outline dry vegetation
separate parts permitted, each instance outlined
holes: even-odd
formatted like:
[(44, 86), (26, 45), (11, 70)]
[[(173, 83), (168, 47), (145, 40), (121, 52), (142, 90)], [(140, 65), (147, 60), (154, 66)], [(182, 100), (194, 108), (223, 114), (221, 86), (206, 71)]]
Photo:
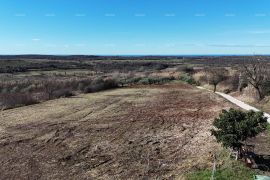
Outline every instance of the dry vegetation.
[[(209, 130), (213, 120), (223, 108), (227, 108), (233, 106), (212, 93), (199, 91), (193, 85), (197, 85), (228, 93), (243, 99), (249, 98), (254, 105), (262, 107), (265, 111), (270, 111), (269, 98), (270, 81), (264, 73), (258, 73), (250, 68), (250, 72), (260, 77), (259, 88), (261, 94), (264, 98), (258, 103), (258, 93), (250, 83), (253, 77), (247, 75), (245, 69), (241, 68), (245, 64), (246, 69), (252, 67), (253, 58), (239, 57), (198, 57), (194, 58), (174, 57), (164, 57), (159, 60), (154, 57), (144, 57), (126, 60), (116, 57), (90, 57), (78, 56), (60, 60), (58, 56), (45, 59), (34, 57), (17, 57), (10, 60), (0, 60), (0, 130), (0, 179), (67, 179), (131, 179), (184, 178), (188, 172), (195, 172), (199, 170), (211, 169), (213, 154), (220, 152), (221, 148), (210, 135)], [(249, 141), (254, 144), (258, 142), (256, 152), (267, 156), (269, 136), (262, 134), (258, 137)], [(267, 56), (259, 63), (268, 68)]]
[(219, 146), (210, 135), (209, 130), (213, 119), (222, 109), (230, 106), (220, 98), (208, 92), (202, 92), (189, 85), (172, 85), (136, 87), (102, 92), (55, 100), (35, 105), (3, 111), (1, 115), (0, 154), (0, 164), (1, 178), (26, 179), (61, 179), (65, 178), (72, 179), (128, 179), (159, 178), (183, 178), (185, 173), (195, 169), (201, 169), (211, 166), (211, 155), (219, 150)]
[(136, 84), (162, 84), (174, 79), (174, 77), (169, 76), (165, 77), (155, 75), (151, 76), (150, 74), (166, 69), (169, 65), (162, 62), (151, 62), (137, 61), (133, 62), (127, 61), (116, 62), (112, 61), (105, 62), (73, 61), (60, 61), (38, 60), (34, 61), (30, 60), (2, 60), (0, 63), (0, 109), (7, 109), (41, 102), (62, 97), (69, 97), (77, 94), (84, 93), (96, 92), (104, 90)]

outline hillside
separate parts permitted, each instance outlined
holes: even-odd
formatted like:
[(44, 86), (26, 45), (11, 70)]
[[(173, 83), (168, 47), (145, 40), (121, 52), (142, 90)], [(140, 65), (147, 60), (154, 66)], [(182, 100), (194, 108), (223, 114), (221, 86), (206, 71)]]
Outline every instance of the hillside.
[(0, 164), (1, 178), (30, 179), (40, 178), (45, 179), (55, 179), (68, 177), (72, 179), (80, 178), (95, 179), (126, 179), (130, 178), (134, 179), (153, 178), (159, 177), (168, 178), (182, 177), (184, 173), (193, 169), (211, 167), (211, 155), (220, 148), (208, 131), (212, 121), (222, 109), (230, 106), (227, 102), (213, 94), (199, 90), (189, 85), (175, 84), (176, 85), (152, 86), (140, 86), (132, 88), (126, 88), (54, 100), (35, 105), (3, 111), (0, 120)]

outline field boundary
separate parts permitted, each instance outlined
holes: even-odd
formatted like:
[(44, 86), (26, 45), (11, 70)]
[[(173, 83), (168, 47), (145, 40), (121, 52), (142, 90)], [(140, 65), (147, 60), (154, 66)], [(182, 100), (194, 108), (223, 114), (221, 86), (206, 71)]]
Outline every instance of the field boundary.
[[(227, 94), (220, 92), (215, 92), (217, 94), (227, 100), (241, 108), (249, 111), (250, 110), (257, 111), (255, 112), (262, 111), (258, 109), (245, 103), (244, 102), (237, 99)], [(270, 114), (264, 112), (264, 116), (268, 118), (267, 119), (268, 123), (270, 123)], [(198, 89), (201, 89), (206, 90), (212, 92), (214, 92), (201, 86), (197, 86)]]

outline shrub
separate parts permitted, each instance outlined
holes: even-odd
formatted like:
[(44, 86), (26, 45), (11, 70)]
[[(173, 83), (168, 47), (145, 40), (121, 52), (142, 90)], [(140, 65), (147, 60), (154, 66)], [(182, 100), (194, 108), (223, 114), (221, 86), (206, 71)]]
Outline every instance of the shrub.
[(104, 88), (107, 89), (111, 89), (119, 87), (118, 86), (118, 84), (116, 80), (112, 79), (106, 79), (104, 82)]
[(74, 95), (70, 89), (60, 89), (53, 92), (53, 98), (68, 97), (70, 97)]
[(152, 84), (154, 84), (155, 80), (151, 78), (145, 77), (146, 78), (142, 78), (138, 83), (139, 84), (147, 85)]
[(37, 103), (37, 99), (36, 101), (30, 94), (24, 93), (1, 93), (0, 96), (0, 107), (6, 109), (17, 107), (21, 106), (34, 104)]
[(192, 76), (190, 74), (184, 73), (186, 74), (181, 74), (179, 78), (180, 80), (189, 84), (195, 84), (196, 83)]
[(139, 84), (148, 85), (155, 84), (159, 83), (159, 79), (158, 78), (146, 77), (144, 78), (143, 78), (137, 83)]
[(243, 112), (239, 110), (231, 109), (229, 111), (223, 110), (223, 111), (219, 116), (219, 117), (214, 120), (213, 124), (215, 128), (216, 129), (211, 129), (212, 136), (213, 135), (214, 135), (218, 142), (222, 143), (223, 147), (235, 149), (237, 150), (239, 155), (241, 155), (240, 152), (241, 147), (244, 141), (245, 141), (249, 138), (255, 137), (258, 134), (266, 129), (267, 125), (267, 119), (268, 118), (264, 117), (263, 112), (255, 112), (253, 111)]
[(141, 77), (132, 77), (134, 78), (130, 78), (126, 81), (127, 83), (128, 84), (136, 84), (143, 78)]
[(230, 89), (225, 89), (224, 92), (226, 94), (228, 94), (232, 92), (232, 90)]
[(195, 71), (193, 67), (191, 66), (182, 66), (178, 68), (178, 70), (188, 74), (193, 74)]
[(139, 84), (147, 85), (156, 84), (163, 84), (173, 80), (174, 80), (176, 79), (172, 76), (173, 77), (145, 77), (141, 79), (138, 83)]
[(80, 81), (78, 85), (78, 90), (82, 91), (80, 92), (85, 92), (85, 90), (91, 83), (91, 81), (89, 80), (82, 80), (84, 81)]
[(90, 85), (87, 86), (84, 91), (85, 93), (96, 92), (103, 90), (111, 89), (119, 87), (118, 86), (118, 85), (116, 81), (112, 79), (108, 79), (104, 80), (100, 78), (93, 80)]
[(156, 64), (156, 66), (155, 64), (153, 69), (157, 70), (161, 70), (165, 69), (169, 67), (167, 64)]

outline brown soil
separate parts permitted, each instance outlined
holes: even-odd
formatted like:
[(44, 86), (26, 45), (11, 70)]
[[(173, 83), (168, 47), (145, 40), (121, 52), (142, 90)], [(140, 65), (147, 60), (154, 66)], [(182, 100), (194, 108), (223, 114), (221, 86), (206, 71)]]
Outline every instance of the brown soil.
[(209, 130), (213, 120), (223, 108), (228, 108), (230, 105), (216, 95), (198, 90), (188, 85), (174, 85), (130, 88), (83, 95), (71, 98), (49, 101), (41, 104), (4, 111), (0, 115), (0, 179), (157, 179), (168, 179), (183, 178), (184, 173), (192, 169), (211, 166), (211, 155), (220, 148), (210, 135)]

